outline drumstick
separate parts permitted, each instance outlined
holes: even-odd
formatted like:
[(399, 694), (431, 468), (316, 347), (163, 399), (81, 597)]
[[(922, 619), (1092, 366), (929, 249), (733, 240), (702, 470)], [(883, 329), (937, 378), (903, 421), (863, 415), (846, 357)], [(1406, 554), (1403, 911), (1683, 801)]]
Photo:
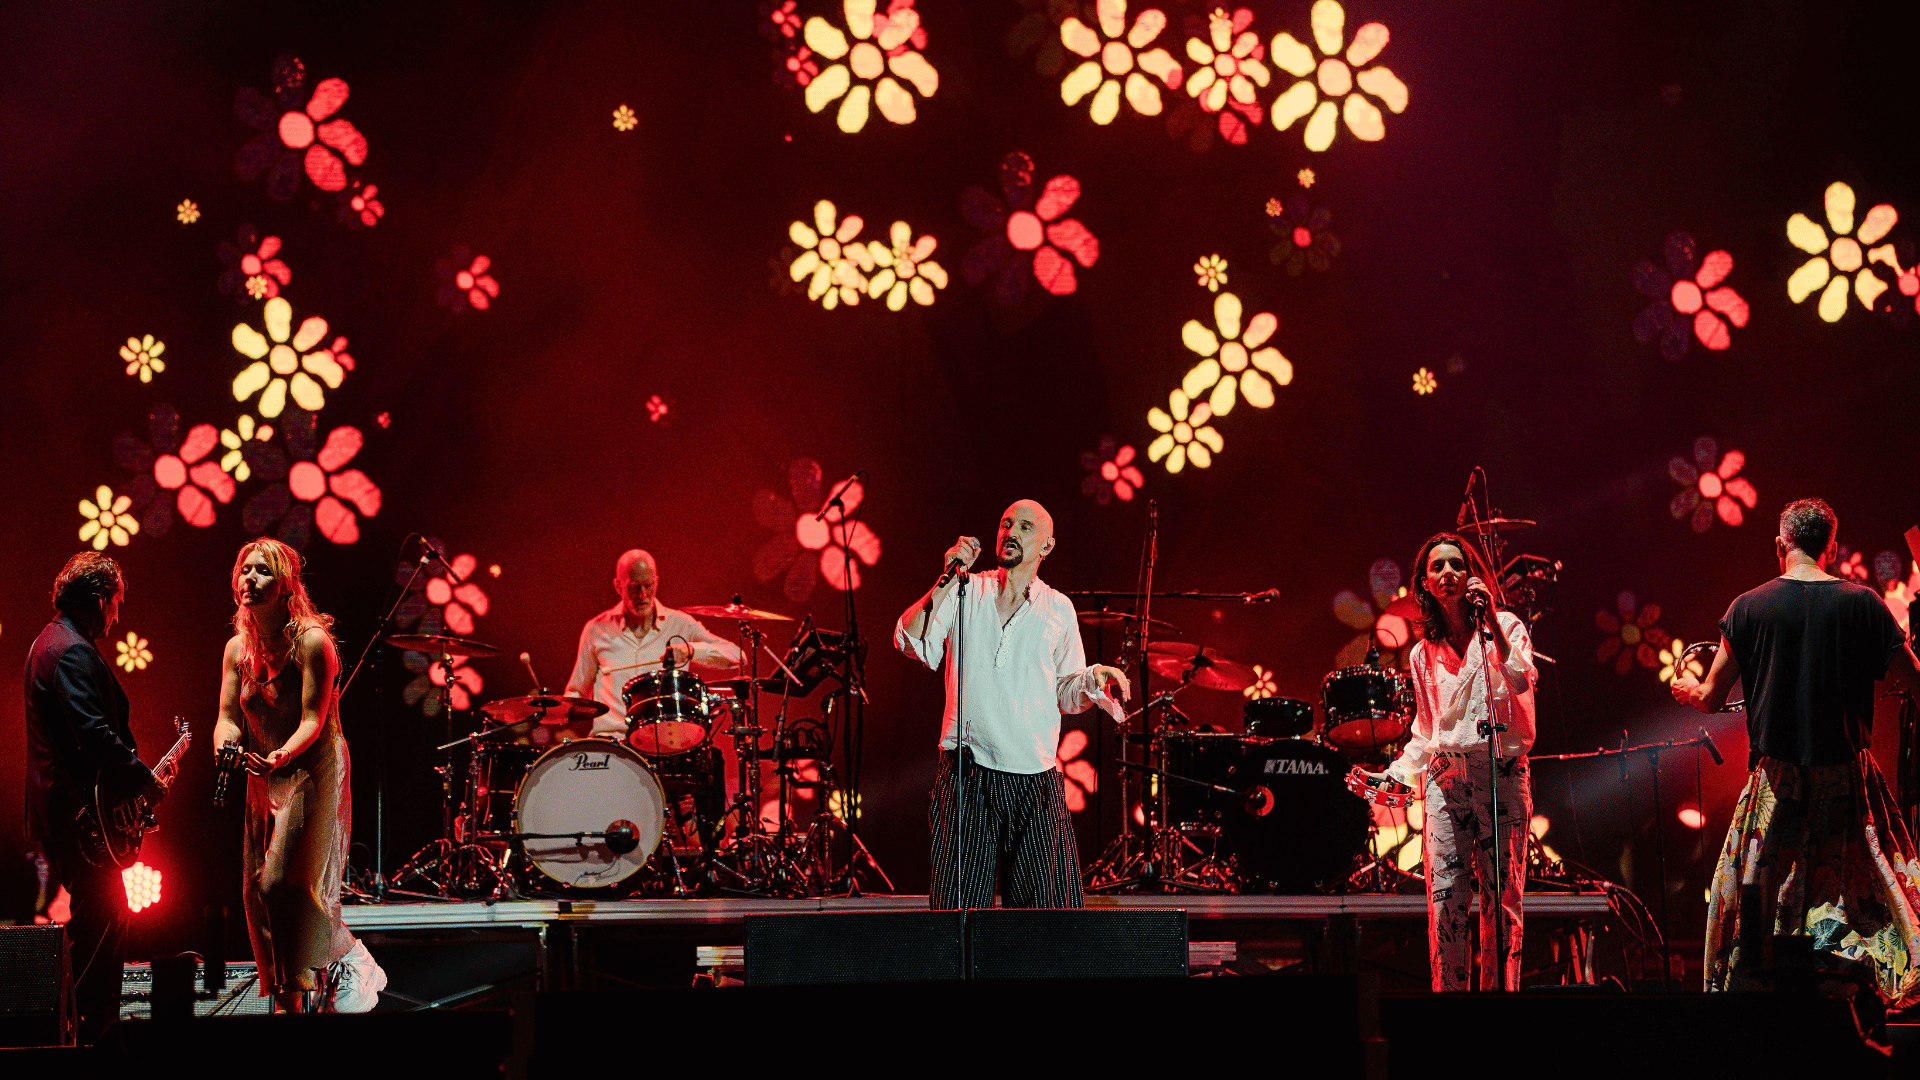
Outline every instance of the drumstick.
[(543, 685), (538, 678), (531, 663), (531, 656), (529, 652), (524, 651), (518, 655), (532, 682), (532, 686), (537, 690), (541, 689)]

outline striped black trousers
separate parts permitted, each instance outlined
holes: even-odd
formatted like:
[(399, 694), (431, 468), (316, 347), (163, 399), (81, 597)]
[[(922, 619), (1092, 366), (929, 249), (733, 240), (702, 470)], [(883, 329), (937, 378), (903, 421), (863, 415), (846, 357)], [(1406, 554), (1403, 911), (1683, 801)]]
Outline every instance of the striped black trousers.
[(963, 788), (964, 820), (957, 868), (954, 843), (954, 752), (942, 750), (929, 806), (932, 868), (930, 902), (931, 909), (988, 908), (994, 905), (997, 878), (1004, 878), (1004, 906), (1016, 908), (1084, 908), (1077, 846), (1064, 796), (1064, 777), (1058, 769), (1036, 774), (1012, 774), (978, 766), (970, 751), (965, 754)]

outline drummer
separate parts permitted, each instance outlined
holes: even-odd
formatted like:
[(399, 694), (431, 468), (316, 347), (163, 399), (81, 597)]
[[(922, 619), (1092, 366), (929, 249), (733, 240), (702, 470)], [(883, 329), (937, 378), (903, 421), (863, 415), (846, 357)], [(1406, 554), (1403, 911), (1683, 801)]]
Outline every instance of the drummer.
[(613, 584), (622, 601), (588, 621), (581, 632), (576, 661), (564, 694), (573, 697), (590, 697), (608, 706), (609, 711), (594, 720), (592, 734), (625, 737), (628, 724), (621, 689), (636, 676), (662, 667), (666, 651), (673, 650), (675, 667), (697, 666), (713, 669), (733, 669), (742, 662), (741, 648), (711, 633), (695, 618), (660, 604), (657, 600), (659, 574), (654, 557), (642, 549), (632, 549), (621, 555), (616, 564)]

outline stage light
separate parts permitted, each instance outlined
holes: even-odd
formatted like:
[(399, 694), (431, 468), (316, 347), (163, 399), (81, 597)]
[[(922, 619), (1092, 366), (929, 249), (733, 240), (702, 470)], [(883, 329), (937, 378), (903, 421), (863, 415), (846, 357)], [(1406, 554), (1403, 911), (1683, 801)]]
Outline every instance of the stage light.
[(503, 571), (500, 564), (491, 564), (488, 568), (489, 574), (496, 579), (500, 577)]
[(1688, 806), (1680, 809), (1677, 815), (1680, 822), (1687, 828), (1698, 830), (1703, 828), (1706, 822), (1706, 816), (1697, 808)]
[(121, 873), (128, 911), (137, 913), (158, 903), (161, 899), (162, 875), (160, 871), (142, 862), (136, 862), (131, 866), (124, 868)]
[(1731, 254), (1719, 249), (1698, 260), (1695, 240), (1683, 231), (1668, 235), (1664, 244), (1665, 270), (1642, 258), (1630, 269), (1634, 286), (1651, 300), (1632, 322), (1636, 340), (1643, 344), (1659, 337), (1662, 355), (1671, 361), (1680, 359), (1689, 347), (1688, 330), (1709, 350), (1724, 350), (1732, 343), (1728, 325), (1745, 327), (1749, 314), (1748, 304), (1732, 287), (1721, 284), (1734, 267)]
[(1098, 771), (1093, 764), (1078, 757), (1090, 743), (1085, 731), (1075, 729), (1063, 731), (1056, 755), (1059, 766), (1064, 775), (1065, 802), (1070, 812), (1082, 812), (1087, 806), (1086, 795), (1097, 791)]
[(1662, 665), (1657, 675), (1663, 683), (1670, 684), (1682, 673), (1698, 679), (1704, 674), (1701, 663), (1695, 658), (1686, 656), (1687, 645), (1681, 639), (1675, 638), (1659, 650), (1657, 660)]
[(1097, 450), (1082, 452), (1081, 465), (1089, 471), (1082, 484), (1082, 492), (1101, 506), (1109, 505), (1112, 500), (1129, 501), (1143, 484), (1144, 477), (1134, 462), (1138, 453), (1132, 445), (1120, 446), (1114, 436), (1102, 436)]
[(1164, 29), (1168, 20), (1162, 11), (1150, 8), (1140, 12), (1129, 29), (1126, 22), (1127, 0), (1096, 0), (1096, 30), (1071, 14), (1060, 23), (1060, 40), (1065, 49), (1084, 58), (1061, 82), (1061, 99), (1069, 106), (1076, 106), (1091, 94), (1090, 117), (1097, 125), (1109, 125), (1119, 115), (1122, 96), (1139, 115), (1156, 116), (1162, 111), (1161, 87), (1178, 88), (1182, 74), (1181, 65), (1163, 48), (1148, 48)]
[(1430, 370), (1422, 367), (1413, 374), (1413, 390), (1418, 395), (1424, 396), (1433, 393), (1437, 388), (1437, 379)]
[(164, 372), (166, 364), (159, 357), (164, 351), (165, 345), (149, 334), (140, 338), (129, 337), (119, 351), (120, 358), (126, 362), (126, 375), (137, 376), (142, 383), (150, 383), (154, 374)]
[(1692, 527), (1695, 532), (1706, 532), (1716, 514), (1728, 526), (1739, 526), (1743, 521), (1743, 506), (1750, 509), (1757, 504), (1757, 491), (1749, 481), (1736, 475), (1744, 467), (1745, 453), (1731, 449), (1721, 456), (1715, 439), (1703, 436), (1695, 441), (1693, 462), (1677, 456), (1670, 459), (1668, 472), (1671, 478), (1684, 487), (1670, 502), (1670, 513), (1677, 520), (1692, 516)]
[(1408, 105), (1407, 86), (1383, 64), (1354, 72), (1377, 56), (1389, 42), (1388, 28), (1376, 21), (1359, 27), (1342, 56), (1345, 11), (1336, 0), (1317, 0), (1310, 13), (1313, 38), (1324, 58), (1316, 60), (1313, 50), (1283, 31), (1271, 41), (1271, 62), (1299, 79), (1270, 105), (1270, 118), (1275, 130), (1284, 130), (1305, 117), (1304, 144), (1311, 151), (1326, 151), (1336, 135), (1336, 112), (1354, 136), (1364, 141), (1377, 141), (1385, 137), (1383, 116), (1372, 99), (1377, 98), (1397, 115)]
[(1873, 245), (1885, 237), (1899, 219), (1891, 204), (1877, 204), (1866, 212), (1855, 232), (1856, 195), (1849, 185), (1837, 181), (1826, 188), (1823, 199), (1826, 220), (1832, 235), (1801, 213), (1792, 214), (1787, 223), (1787, 236), (1793, 245), (1814, 256), (1788, 276), (1788, 297), (1797, 304), (1819, 291), (1818, 315), (1825, 322), (1836, 322), (1847, 312), (1848, 277), (1851, 273), (1854, 296), (1870, 311), (1887, 286), (1866, 263), (1878, 261), (1898, 269), (1889, 244), (1863, 252), (1863, 245)]
[(78, 509), (85, 520), (79, 529), (78, 538), (84, 542), (90, 542), (94, 550), (103, 550), (110, 542), (116, 546), (126, 546), (139, 530), (139, 523), (131, 512), (132, 498), (125, 494), (115, 495), (107, 485), (97, 487), (93, 500), (81, 499)]
[(1280, 239), (1269, 252), (1270, 262), (1275, 265), (1285, 264), (1289, 276), (1298, 276), (1306, 267), (1321, 272), (1330, 267), (1332, 259), (1341, 252), (1341, 241), (1330, 230), (1331, 210), (1324, 206), (1313, 207), (1305, 196), (1297, 194), (1290, 198), (1281, 213), (1269, 213), (1269, 229)]
[(1199, 285), (1206, 288), (1211, 292), (1215, 292), (1228, 281), (1227, 263), (1218, 253), (1201, 258), (1193, 267)]
[(1286, 385), (1292, 381), (1293, 365), (1275, 348), (1267, 344), (1279, 327), (1277, 316), (1263, 311), (1242, 323), (1243, 308), (1240, 299), (1232, 292), (1222, 292), (1214, 300), (1214, 330), (1196, 320), (1188, 320), (1182, 327), (1182, 343), (1202, 359), (1182, 379), (1181, 391), (1192, 401), (1205, 397), (1213, 415), (1228, 415), (1239, 398), (1256, 408), (1269, 408), (1275, 400), (1273, 384)]
[(1612, 660), (1617, 674), (1625, 676), (1636, 660), (1645, 668), (1652, 669), (1659, 665), (1658, 650), (1672, 640), (1671, 636), (1657, 625), (1662, 613), (1659, 604), (1650, 604), (1640, 607), (1633, 591), (1621, 591), (1616, 598), (1617, 614), (1603, 610), (1596, 613), (1595, 621), (1600, 630), (1610, 636), (1601, 642), (1596, 651), (1597, 660), (1603, 664)]
[(1218, 7), (1208, 15), (1208, 39), (1188, 38), (1185, 53), (1198, 66), (1185, 83), (1186, 91), (1204, 112), (1216, 114), (1219, 133), (1229, 144), (1243, 145), (1248, 139), (1248, 126), (1259, 124), (1264, 110), (1257, 99), (1258, 89), (1268, 85), (1272, 76), (1264, 62), (1265, 48), (1248, 28), (1254, 19), (1253, 11), (1242, 7), (1230, 13)]
[(328, 332), (328, 323), (315, 315), (302, 321), (296, 333), (292, 326), (292, 308), (284, 298), (275, 297), (263, 306), (264, 335), (245, 322), (234, 325), (231, 338), (235, 350), (254, 361), (232, 380), (234, 400), (244, 402), (258, 392), (257, 411), (262, 418), (273, 419), (281, 415), (290, 395), (295, 405), (311, 413), (325, 406), (325, 388), (339, 388), (347, 368), (330, 349), (317, 348)]
[(623, 103), (613, 111), (613, 127), (620, 132), (628, 132), (634, 130), (637, 126), (637, 116), (629, 106)]
[(198, 221), (201, 213), (197, 204), (192, 199), (184, 199), (176, 208), (176, 219), (183, 224), (192, 224)]
[[(805, 84), (804, 100), (810, 112), (818, 113), (835, 100), (841, 101), (835, 124), (849, 135), (863, 130), (873, 107), (895, 125), (911, 124), (918, 117), (913, 97), (902, 81), (928, 99), (938, 91), (938, 73), (919, 50), (925, 48), (926, 36), (912, 0), (892, 0), (886, 12), (875, 12), (875, 0), (843, 0), (846, 33), (819, 16), (807, 19), (802, 30), (808, 50), (833, 63)], [(856, 40), (849, 44), (848, 31)]]
[(1243, 696), (1251, 700), (1261, 700), (1277, 696), (1277, 682), (1275, 672), (1255, 663), (1252, 668), (1255, 678), (1254, 683), (1242, 689)]
[(128, 672), (145, 669), (154, 659), (147, 640), (130, 631), (125, 639), (116, 641), (116, 664)]
[(963, 271), (969, 283), (978, 285), (988, 277), (997, 275), (994, 298), (1001, 306), (1012, 307), (1024, 300), (1030, 282), (1038, 282), (1049, 294), (1068, 295), (1078, 289), (1074, 262), (1090, 269), (1099, 257), (1098, 239), (1077, 219), (1063, 217), (1081, 195), (1081, 183), (1070, 175), (1049, 178), (1036, 197), (1034, 189), (1035, 164), (1028, 155), (1017, 151), (1003, 157), (999, 169), (1004, 203), (975, 184), (962, 193), (962, 214), (970, 223), (991, 234), (970, 248), (963, 260)]
[(1551, 828), (1551, 822), (1547, 815), (1535, 813), (1529, 818), (1529, 834), (1536, 839), (1542, 839)]

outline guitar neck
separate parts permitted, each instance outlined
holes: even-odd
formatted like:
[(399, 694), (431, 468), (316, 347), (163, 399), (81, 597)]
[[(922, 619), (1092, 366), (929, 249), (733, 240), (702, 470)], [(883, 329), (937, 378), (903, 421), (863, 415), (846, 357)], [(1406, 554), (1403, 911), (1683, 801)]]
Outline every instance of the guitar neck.
[(179, 759), (183, 756), (191, 741), (191, 732), (183, 731), (177, 740), (162, 758), (152, 766), (151, 771), (157, 775), (177, 765)]

